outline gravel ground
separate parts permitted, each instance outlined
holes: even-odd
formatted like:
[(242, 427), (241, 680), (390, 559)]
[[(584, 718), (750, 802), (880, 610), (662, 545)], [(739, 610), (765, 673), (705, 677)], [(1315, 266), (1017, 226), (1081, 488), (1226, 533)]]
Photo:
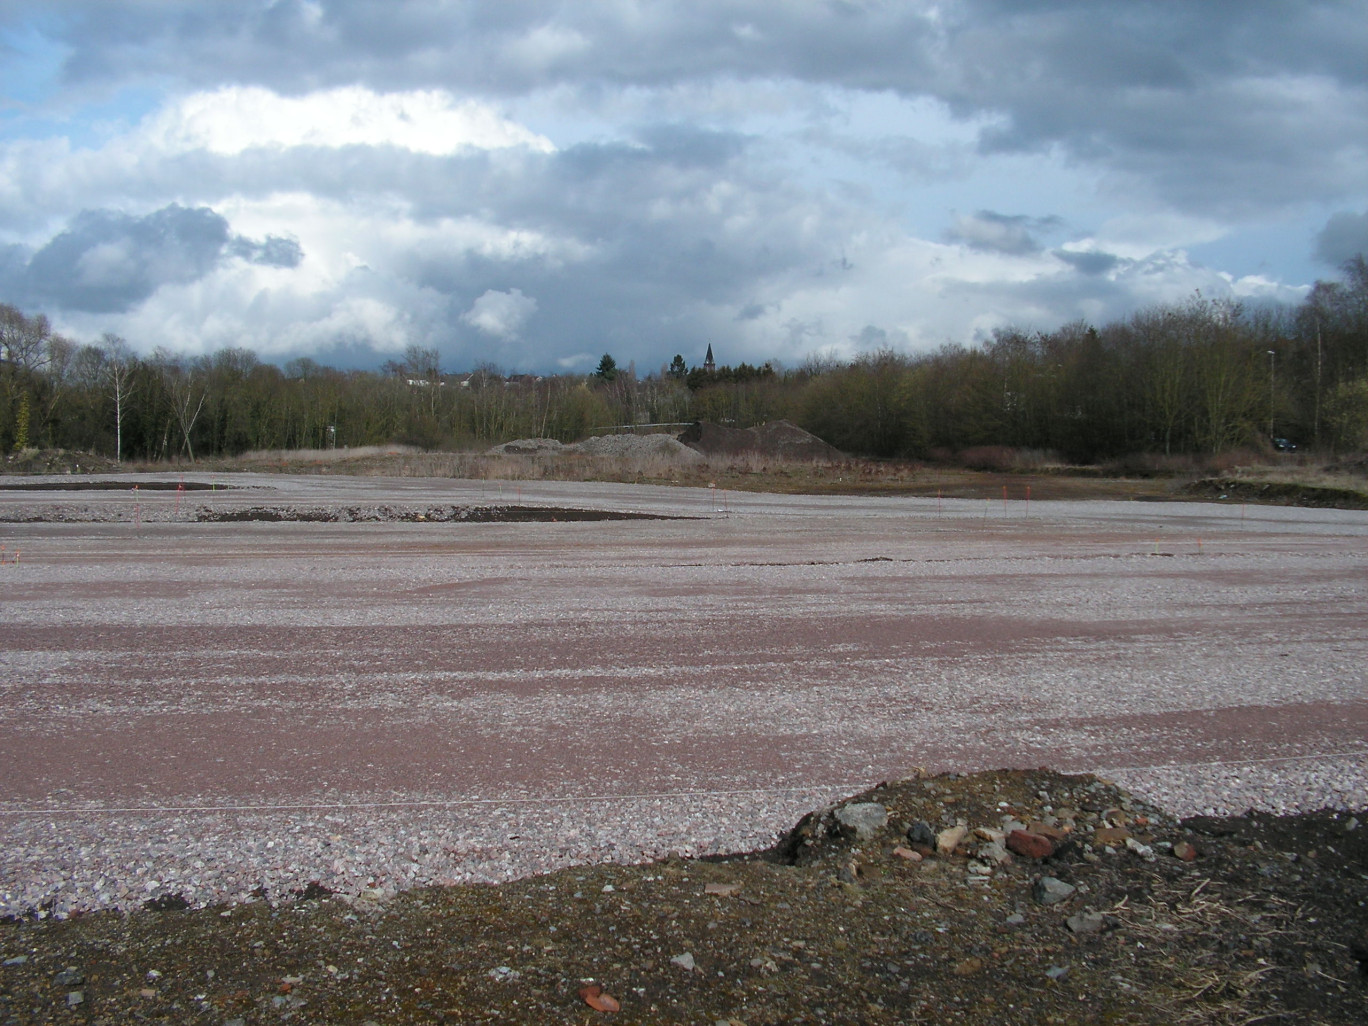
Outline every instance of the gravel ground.
[[(53, 914), (178, 898), (197, 904), (290, 894), (317, 880), (332, 891), (377, 897), (425, 883), (505, 880), (569, 865), (754, 849), (770, 844), (808, 810), (919, 766), (956, 770), (1043, 765), (1104, 775), (1176, 815), (1363, 807), (1367, 793), (1368, 513), (1174, 504), (989, 502), (760, 496), (617, 486), (241, 476), (210, 492), (0, 492), (0, 730), (0, 914)], [(482, 503), (629, 511), (692, 519), (565, 524), (413, 522), (406, 513)], [(198, 509), (380, 510), (344, 523), (190, 523)]]

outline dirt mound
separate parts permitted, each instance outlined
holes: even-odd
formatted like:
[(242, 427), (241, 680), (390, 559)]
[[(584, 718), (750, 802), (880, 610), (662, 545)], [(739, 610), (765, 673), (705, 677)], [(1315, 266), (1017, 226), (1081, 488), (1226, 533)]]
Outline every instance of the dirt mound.
[(114, 473), (123, 469), (115, 460), (89, 452), (71, 451), (60, 449), (28, 449), (7, 455), (0, 463), (0, 474), (75, 474)]
[(528, 438), (510, 441), (492, 447), (486, 451), (488, 455), (558, 455), (564, 451), (565, 447), (559, 440), (544, 438)]
[(500, 444), (487, 450), (487, 455), (533, 456), (554, 458), (563, 456), (582, 455), (609, 460), (663, 462), (671, 466), (691, 466), (704, 462), (700, 454), (667, 434), (614, 434), (602, 436), (593, 436), (577, 443), (565, 444), (553, 439), (539, 438), (520, 439)]
[(756, 454), (766, 457), (791, 461), (832, 462), (844, 459), (844, 455), (837, 449), (789, 421), (781, 419), (746, 429), (737, 429), (709, 422), (697, 422), (678, 436), (680, 442), (708, 456), (736, 456), (744, 454)]
[(701, 463), (702, 459), (699, 454), (670, 435), (658, 434), (616, 434), (603, 436), (594, 436), (565, 448), (599, 458), (653, 460), (663, 460), (673, 464), (688, 466)]
[(91, 1021), (364, 1023), (589, 1022), (610, 997), (614, 1023), (995, 1023), (1286, 1023), (1357, 1024), (1368, 1020), (1368, 835), (1363, 812), (1177, 821), (1100, 779), (1038, 770), (923, 777), (886, 784), (806, 817), (780, 852), (645, 864), (581, 866), (505, 884), (418, 889), (386, 901), (336, 896), (320, 885), (230, 908), (186, 908), (171, 895), (136, 914), (96, 913), (64, 920), (21, 918), (0, 925), (0, 1022), (36, 1022), (74, 1015)]
[(1314, 486), (1290, 482), (1266, 482), (1235, 479), (1204, 479), (1184, 485), (1178, 493), (1204, 500), (1238, 500), (1267, 504), (1317, 508), (1368, 509), (1368, 493), (1349, 489)]

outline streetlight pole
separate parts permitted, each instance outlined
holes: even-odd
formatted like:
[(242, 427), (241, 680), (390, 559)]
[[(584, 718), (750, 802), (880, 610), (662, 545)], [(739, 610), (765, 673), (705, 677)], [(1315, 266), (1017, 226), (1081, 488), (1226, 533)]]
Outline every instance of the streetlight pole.
[(1270, 401), (1269, 424), (1269, 438), (1271, 442), (1274, 437), (1275, 433), (1275, 362), (1276, 358), (1275, 351), (1270, 349), (1266, 351), (1270, 358)]

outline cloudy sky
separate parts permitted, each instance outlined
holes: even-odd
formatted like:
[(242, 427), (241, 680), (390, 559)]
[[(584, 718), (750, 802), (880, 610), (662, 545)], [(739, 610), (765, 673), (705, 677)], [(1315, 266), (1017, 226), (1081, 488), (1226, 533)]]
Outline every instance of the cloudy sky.
[(113, 330), (144, 353), (160, 345), (192, 354), (245, 345), (270, 361), (305, 355), (336, 365), (374, 366), (414, 343), (437, 348), (451, 371), (491, 362), (509, 371), (589, 370), (604, 352), (653, 372), (678, 352), (694, 365), (711, 342), (720, 361), (801, 363), (812, 354), (845, 356), (884, 345), (911, 352), (982, 339), (1000, 324), (1049, 329), (1070, 320), (1109, 321), (1148, 305), (1202, 294), (1294, 302), (1368, 241), (1368, 0), (1117, 0), (784, 0), (0, 0), (0, 297), (86, 341)]

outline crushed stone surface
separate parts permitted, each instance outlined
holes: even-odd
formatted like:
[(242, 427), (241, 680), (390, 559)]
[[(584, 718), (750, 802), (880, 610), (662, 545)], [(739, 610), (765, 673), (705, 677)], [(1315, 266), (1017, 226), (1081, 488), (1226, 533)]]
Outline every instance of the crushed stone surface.
[[(1044, 766), (1098, 773), (1175, 816), (1362, 807), (1368, 787), (1368, 514), (1357, 511), (1219, 507), (1195, 503), (1030, 503), (733, 495), (724, 514), (708, 490), (608, 486), (340, 478), (217, 477), (212, 491), (0, 493), (0, 857), (0, 914), (54, 916), (176, 897), (195, 906), (305, 890), (312, 881), (341, 894), (386, 896), (425, 884), (507, 880), (587, 862), (629, 863), (768, 847), (811, 808), (913, 770)], [(560, 523), (486, 523), (413, 518), (411, 511), (510, 504), (644, 513), (677, 519)], [(323, 522), (192, 521), (194, 512), (266, 508), (378, 512)]]

